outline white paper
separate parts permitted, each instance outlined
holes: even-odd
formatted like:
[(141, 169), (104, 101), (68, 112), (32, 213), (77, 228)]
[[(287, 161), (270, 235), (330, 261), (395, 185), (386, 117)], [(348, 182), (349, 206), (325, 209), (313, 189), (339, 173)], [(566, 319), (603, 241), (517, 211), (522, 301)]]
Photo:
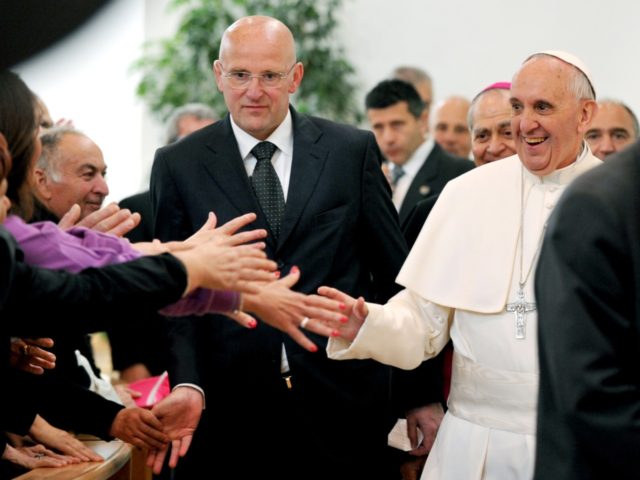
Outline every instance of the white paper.
[[(407, 420), (400, 417), (388, 435), (388, 445), (403, 451), (409, 451), (413, 449), (407, 431)], [(422, 442), (423, 438), (422, 432), (418, 428), (418, 445)]]

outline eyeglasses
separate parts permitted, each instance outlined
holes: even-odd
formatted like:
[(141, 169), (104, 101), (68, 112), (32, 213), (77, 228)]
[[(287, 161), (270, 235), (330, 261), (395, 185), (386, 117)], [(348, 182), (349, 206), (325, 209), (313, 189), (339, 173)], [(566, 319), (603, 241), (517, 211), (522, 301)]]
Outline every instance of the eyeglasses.
[(257, 78), (262, 86), (268, 88), (273, 88), (278, 86), (281, 84), (282, 80), (289, 76), (296, 64), (294, 64), (286, 73), (280, 72), (266, 72), (258, 74), (253, 74), (246, 71), (240, 71), (224, 72), (221, 65), (222, 76), (226, 78), (231, 88), (238, 89), (248, 88), (253, 78)]

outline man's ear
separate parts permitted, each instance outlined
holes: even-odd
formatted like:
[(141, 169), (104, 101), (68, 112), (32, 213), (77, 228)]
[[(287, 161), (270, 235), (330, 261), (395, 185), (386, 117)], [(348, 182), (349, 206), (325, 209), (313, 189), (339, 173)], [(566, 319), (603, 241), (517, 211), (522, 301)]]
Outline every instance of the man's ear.
[(598, 108), (597, 102), (593, 100), (582, 100), (578, 128), (581, 133), (585, 133), (589, 127), (593, 118), (597, 112)]
[(49, 187), (48, 177), (46, 173), (43, 169), (36, 167), (33, 172), (34, 185), (35, 189), (36, 196), (41, 200), (45, 201), (49, 201), (52, 197), (52, 193)]

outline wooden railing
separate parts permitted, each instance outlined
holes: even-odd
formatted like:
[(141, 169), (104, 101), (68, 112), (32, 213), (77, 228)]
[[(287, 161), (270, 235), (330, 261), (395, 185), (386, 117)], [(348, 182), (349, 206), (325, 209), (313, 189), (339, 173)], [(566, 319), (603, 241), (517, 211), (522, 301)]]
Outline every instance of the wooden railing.
[(151, 480), (151, 474), (144, 464), (144, 454), (126, 443), (116, 440), (109, 442), (97, 440), (83, 440), (84, 443), (105, 459), (103, 462), (87, 462), (59, 468), (37, 468), (17, 477), (13, 480)]

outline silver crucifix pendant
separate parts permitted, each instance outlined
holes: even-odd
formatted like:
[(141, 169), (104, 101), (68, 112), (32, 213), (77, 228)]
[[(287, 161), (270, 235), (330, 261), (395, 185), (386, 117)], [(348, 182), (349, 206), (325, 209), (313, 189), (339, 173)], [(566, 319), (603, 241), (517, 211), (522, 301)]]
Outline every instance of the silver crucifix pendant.
[(507, 304), (506, 309), (507, 312), (512, 312), (515, 314), (516, 326), (516, 330), (515, 339), (524, 339), (526, 335), (526, 313), (536, 310), (536, 303), (527, 303), (525, 300), (524, 293), (521, 285), (517, 292), (517, 299), (514, 303)]

